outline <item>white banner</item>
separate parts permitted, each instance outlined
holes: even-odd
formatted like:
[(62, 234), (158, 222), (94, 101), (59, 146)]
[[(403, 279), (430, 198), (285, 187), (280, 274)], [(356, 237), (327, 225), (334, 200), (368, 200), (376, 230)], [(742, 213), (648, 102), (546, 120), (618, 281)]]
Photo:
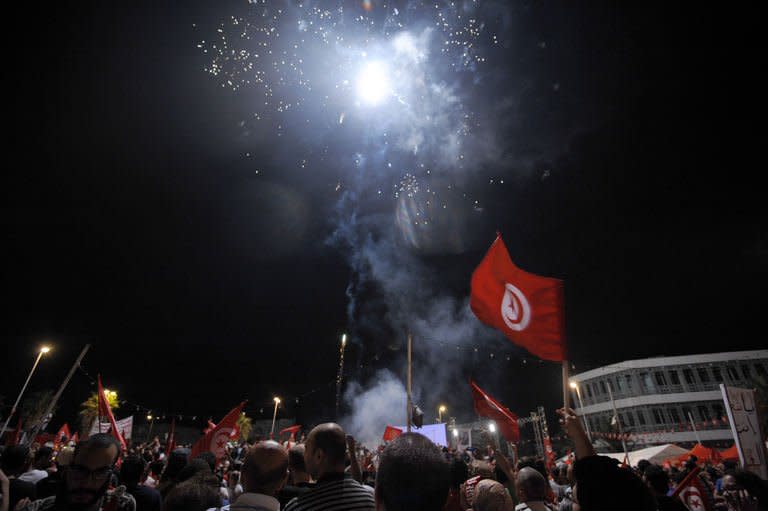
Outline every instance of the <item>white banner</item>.
[(758, 475), (764, 479), (768, 479), (768, 461), (766, 457), (765, 447), (763, 443), (759, 419), (757, 411), (755, 390), (731, 387), (720, 384), (721, 391), (730, 423), (734, 436), (742, 467)]
[[(130, 416), (116, 421), (116, 425), (119, 433), (127, 440), (132, 438), (133, 416)], [(90, 435), (98, 433), (106, 433), (110, 431), (111, 426), (109, 422), (94, 420), (92, 427), (90, 431)]]

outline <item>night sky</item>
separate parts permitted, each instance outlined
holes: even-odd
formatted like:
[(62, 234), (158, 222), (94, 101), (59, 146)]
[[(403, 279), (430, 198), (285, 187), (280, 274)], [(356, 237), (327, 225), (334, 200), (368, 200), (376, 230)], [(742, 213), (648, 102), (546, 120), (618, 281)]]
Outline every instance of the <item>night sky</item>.
[[(756, 16), (703, 7), (528, 1), (466, 3), (464, 12), (441, 2), (452, 30), (471, 18), (483, 25), (466, 56), (467, 35), (445, 53), (435, 52), (447, 34), (435, 24), (435, 4), (373, 2), (370, 13), (358, 2), (196, 2), (93, 2), (30, 4), (4, 34), (6, 107), (0, 343), (0, 393), (9, 409), (43, 340), (55, 346), (31, 381), (29, 391), (56, 387), (85, 343), (94, 344), (64, 397), (53, 425), (72, 422), (97, 373), (127, 401), (161, 412), (218, 418), (242, 399), (249, 399), (249, 415), (269, 417), (272, 395), (287, 397), (287, 412), (307, 424), (332, 417), (340, 335), (350, 331), (344, 378), (371, 387), (385, 368), (401, 378), (406, 324), (416, 325), (418, 398), (426, 411), (443, 401), (458, 419), (471, 419), (470, 375), (521, 416), (540, 403), (554, 409), (559, 400), (559, 366), (540, 362), (465, 315), (471, 274), (499, 229), (515, 262), (527, 271), (565, 279), (567, 340), (576, 372), (631, 358), (762, 348), (768, 261), (763, 187), (758, 185), (762, 147)], [(231, 23), (238, 16), (255, 27), (274, 26), (282, 33), (261, 49), (252, 39), (251, 73), (210, 73), (222, 36), (232, 39), (244, 25)], [(404, 94), (381, 105), (360, 104), (354, 84), (362, 58), (350, 46), (380, 55), (393, 70), (391, 90), (432, 94), (422, 102)], [(297, 28), (314, 14), (313, 5), (347, 21), (328, 28), (333, 37), (347, 36), (323, 46), (311, 27), (298, 51), (309, 91), (290, 64), (273, 65), (301, 36)], [(428, 37), (428, 56), (412, 64), (427, 78), (393, 74), (400, 64), (389, 43), (401, 32)], [(273, 95), (265, 107), (264, 85), (246, 81), (261, 65)], [(439, 302), (453, 315), (446, 330), (433, 328)], [(400, 136), (424, 136), (418, 151), (398, 146)], [(454, 146), (441, 135), (459, 132), (455, 119), (470, 119)], [(412, 134), (413, 115), (426, 112), (431, 120)], [(431, 223), (412, 227), (415, 212)], [(293, 104), (284, 112), (276, 110), (280, 100)], [(352, 23), (362, 15), (371, 29)]]

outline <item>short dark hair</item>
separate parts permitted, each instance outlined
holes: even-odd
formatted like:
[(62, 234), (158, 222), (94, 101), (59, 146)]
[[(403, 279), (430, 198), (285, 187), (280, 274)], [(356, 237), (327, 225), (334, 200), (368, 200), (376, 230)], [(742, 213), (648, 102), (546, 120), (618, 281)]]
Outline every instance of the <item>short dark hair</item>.
[(645, 479), (649, 486), (658, 494), (666, 495), (669, 490), (669, 475), (659, 466), (650, 464), (645, 468), (644, 475)]
[(615, 507), (617, 502), (622, 502), (622, 509), (629, 511), (648, 511), (658, 509), (655, 497), (648, 486), (631, 470), (619, 467), (617, 460), (604, 456), (595, 455), (575, 460), (573, 470), (577, 488), (580, 510), (587, 511), (610, 509)]
[(337, 429), (321, 427), (314, 432), (313, 436), (315, 449), (319, 449), (323, 451), (331, 464), (336, 464), (343, 463), (346, 458), (346, 440), (344, 435), (339, 433)]
[(75, 448), (73, 459), (77, 457), (78, 454), (81, 450), (94, 448), (101, 449), (107, 449), (112, 446), (116, 446), (116, 454), (111, 464), (114, 465), (120, 457), (122, 451), (121, 446), (117, 439), (111, 435), (104, 433), (99, 433), (90, 436), (85, 440), (77, 444)]
[(543, 458), (535, 457), (531, 456), (527, 456), (519, 459), (516, 467), (518, 471), (525, 467), (530, 467), (536, 469), (547, 481), (549, 475), (547, 471), (545, 463)]
[(200, 459), (206, 462), (209, 466), (212, 472), (214, 471), (216, 466), (216, 457), (214, 453), (209, 451), (205, 451), (197, 455), (194, 459)]
[(52, 456), (53, 450), (51, 447), (43, 446), (38, 448), (35, 454), (34, 458), (35, 462), (44, 461)]
[(383, 503), (387, 511), (441, 511), (446, 501), (451, 481), (451, 468), (438, 447), (427, 438), (417, 433), (404, 433), (388, 445), (382, 453), (377, 476), (376, 489), (377, 498)]
[(127, 486), (134, 486), (138, 484), (143, 474), (146, 467), (144, 460), (140, 457), (135, 455), (132, 455), (125, 458), (122, 463), (119, 474), (121, 483)]
[(13, 445), (5, 448), (2, 454), (2, 469), (9, 475), (14, 475), (25, 469), (25, 467), (29, 460), (30, 452), (28, 447), (21, 445)]
[(221, 500), (218, 479), (211, 473), (204, 473), (196, 476), (189, 480), (175, 486), (168, 494), (163, 503), (163, 511), (204, 511), (208, 509), (221, 506)]
[(298, 444), (293, 446), (288, 452), (289, 468), (295, 471), (306, 472), (305, 457), (304, 459), (305, 448), (303, 444)]
[(451, 487), (458, 489), (469, 477), (469, 470), (467, 465), (462, 459), (458, 458), (454, 458), (451, 463)]

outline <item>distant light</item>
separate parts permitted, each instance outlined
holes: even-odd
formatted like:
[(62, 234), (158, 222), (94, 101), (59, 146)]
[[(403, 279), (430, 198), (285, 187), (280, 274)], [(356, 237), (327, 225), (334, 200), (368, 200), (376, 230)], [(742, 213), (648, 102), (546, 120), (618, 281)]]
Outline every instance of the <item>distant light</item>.
[(343, 347), (346, 343), (346, 337), (347, 337), (346, 333), (342, 335), (342, 345)]
[(575, 389), (577, 388), (577, 384), (574, 382), (570, 382), (570, 388)]
[(386, 67), (383, 63), (376, 61), (367, 64), (360, 73), (357, 80), (357, 91), (359, 96), (363, 102), (369, 105), (376, 105), (382, 103), (390, 93), (390, 87), (388, 73)]
[(147, 415), (147, 420), (151, 421), (153, 418), (154, 417), (150, 414)]
[(49, 352), (51, 349), (51, 348), (47, 346), (43, 346), (42, 348), (41, 346), (40, 352), (44, 354)]
[(490, 423), (489, 424), (489, 429), (491, 433), (495, 433), (496, 431), (496, 427), (494, 423), (492, 422)]
[(459, 433), (457, 429), (453, 429), (453, 435), (454, 437), (458, 437), (459, 435)]
[(440, 411), (441, 413), (446, 411), (446, 409), (447, 409), (445, 405), (440, 405), (439, 409), (439, 413)]
[(281, 401), (279, 397), (274, 397), (273, 400), (276, 404), (279, 404)]

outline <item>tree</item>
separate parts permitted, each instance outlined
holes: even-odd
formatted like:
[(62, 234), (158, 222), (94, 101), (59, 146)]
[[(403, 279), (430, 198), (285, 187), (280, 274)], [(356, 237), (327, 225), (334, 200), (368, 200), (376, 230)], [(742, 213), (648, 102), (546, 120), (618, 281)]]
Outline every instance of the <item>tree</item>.
[[(87, 433), (90, 429), (93, 422), (98, 416), (98, 392), (94, 391), (87, 400), (81, 403), (81, 409), (79, 413), (81, 420), (81, 431)], [(119, 404), (118, 397), (116, 392), (104, 389), (104, 392), (107, 397), (109, 405), (112, 410), (119, 408)]]
[(39, 391), (31, 392), (22, 402), (19, 409), (19, 413), (25, 428), (27, 430), (41, 421), (53, 397), (53, 392), (50, 390)]
[(252, 430), (252, 419), (246, 416), (244, 412), (240, 414), (237, 420), (237, 425), (239, 429), (240, 435), (239, 440), (243, 441), (247, 441), (249, 437)]

